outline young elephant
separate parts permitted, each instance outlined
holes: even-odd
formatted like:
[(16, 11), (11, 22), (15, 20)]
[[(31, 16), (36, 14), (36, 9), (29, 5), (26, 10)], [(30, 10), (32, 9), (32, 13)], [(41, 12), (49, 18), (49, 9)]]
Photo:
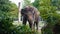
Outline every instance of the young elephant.
[(25, 8), (21, 10), (21, 14), (23, 17), (23, 24), (26, 25), (27, 20), (29, 23), (30, 28), (33, 29), (33, 26), (35, 29), (35, 24), (38, 30), (39, 17), (39, 13), (40, 14), (38, 10), (34, 7), (30, 6), (28, 6), (26, 7)]

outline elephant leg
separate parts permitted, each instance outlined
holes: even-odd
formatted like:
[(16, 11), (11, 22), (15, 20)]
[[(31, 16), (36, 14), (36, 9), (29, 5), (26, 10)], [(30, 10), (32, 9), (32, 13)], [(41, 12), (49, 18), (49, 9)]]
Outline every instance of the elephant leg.
[(36, 25), (38, 31), (38, 26), (40, 19), (39, 15), (36, 20)]
[(30, 22), (28, 19), (29, 25), (29, 26), (32, 30), (33, 25), (31, 20)]
[(36, 25), (38, 31), (38, 22), (36, 22)]
[(27, 17), (25, 15), (23, 18), (23, 25), (26, 25), (27, 19)]
[(36, 24), (34, 20), (34, 31), (35, 29)]
[(28, 20), (30, 28), (33, 30), (34, 22), (33, 24), (33, 20), (34, 19), (30, 18)]
[(39, 18), (38, 16), (35, 20), (35, 22), (37, 30), (38, 30), (38, 28)]
[(38, 22), (37, 21), (33, 22), (35, 23), (34, 26), (36, 25), (36, 29), (38, 30)]

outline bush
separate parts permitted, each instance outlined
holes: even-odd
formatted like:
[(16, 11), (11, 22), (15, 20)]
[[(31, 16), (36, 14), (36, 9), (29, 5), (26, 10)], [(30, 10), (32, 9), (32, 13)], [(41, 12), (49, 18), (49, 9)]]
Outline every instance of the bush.
[(15, 34), (18, 34), (16, 33), (21, 34), (36, 34), (38, 33), (34, 30), (33, 32), (28, 26), (19, 26), (15, 28)]
[(0, 18), (0, 33), (3, 34), (11, 34), (12, 29), (10, 28), (14, 25), (12, 25), (13, 20), (12, 19), (8, 17), (3, 17), (5, 18)]
[(13, 21), (14, 20), (8, 17), (6, 17), (1, 19), (0, 20), (0, 33), (3, 34), (36, 34), (38, 33), (34, 30), (33, 32), (28, 26), (23, 25), (25, 26), (18, 25), (20, 26), (17, 26), (17, 27), (12, 24)]

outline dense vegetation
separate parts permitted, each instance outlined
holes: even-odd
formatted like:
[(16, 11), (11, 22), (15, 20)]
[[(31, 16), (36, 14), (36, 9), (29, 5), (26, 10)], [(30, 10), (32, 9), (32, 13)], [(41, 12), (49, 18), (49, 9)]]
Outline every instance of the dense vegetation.
[[(17, 27), (12, 24), (14, 19), (18, 18), (18, 10), (17, 6), (13, 3), (12, 3), (8, 0), (0, 0), (0, 34), (37, 34), (37, 32), (35, 31), (31, 31), (31, 29), (27, 26), (20, 26), (22, 25), (17, 26)], [(43, 20), (47, 22), (47, 26), (46, 27), (42, 29), (42, 33), (45, 34), (53, 34), (53, 28), (54, 28), (56, 24), (60, 25), (60, 12), (59, 14), (60, 10), (60, 0), (35, 0), (35, 2), (34, 3), (30, 3), (30, 0), (25, 0), (27, 1), (24, 0), (24, 2), (23, 9), (24, 7), (24, 6), (28, 5), (32, 5), (36, 7), (40, 12), (40, 16), (41, 16)], [(58, 25), (58, 27), (59, 27), (59, 26)]]
[(8, 0), (0, 0), (0, 34), (12, 34), (13, 30), (12, 26), (13, 28), (13, 24), (11, 23), (13, 23), (13, 19), (15, 18), (12, 17), (17, 17), (17, 6), (13, 3), (12, 3)]
[(35, 32), (36, 31), (31, 31), (31, 29), (30, 28), (26, 26), (22, 26), (20, 25), (16, 27), (16, 26), (12, 24), (15, 19), (18, 18), (18, 9), (16, 5), (17, 4), (12, 3), (8, 0), (0, 0), (0, 34), (34, 34)]
[[(43, 19), (43, 20), (47, 22), (47, 26), (46, 27), (41, 30), (43, 30), (43, 34), (45, 33), (46, 34), (53, 34), (53, 29), (54, 25), (58, 23), (59, 25), (60, 23), (59, 24), (60, 20), (60, 14), (58, 14), (60, 11), (59, 12), (60, 8), (60, 1), (59, 3), (60, 0), (35, 0), (35, 3), (34, 1), (33, 6), (35, 6), (40, 12), (40, 14)], [(58, 13), (57, 14), (57, 12), (58, 12)]]

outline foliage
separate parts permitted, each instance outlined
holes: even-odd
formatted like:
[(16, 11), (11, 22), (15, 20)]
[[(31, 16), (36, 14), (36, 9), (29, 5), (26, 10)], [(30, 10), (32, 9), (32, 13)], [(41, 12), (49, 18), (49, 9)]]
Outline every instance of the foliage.
[(3, 34), (11, 34), (12, 32), (11, 26), (12, 27), (13, 26), (12, 23), (13, 20), (11, 18), (5, 17), (4, 18), (0, 18), (0, 33)]
[(36, 32), (31, 30), (31, 29), (26, 26), (19, 26), (17, 27), (12, 24), (13, 22), (14, 17), (15, 17), (19, 16), (17, 14), (18, 9), (17, 11), (17, 6), (13, 3), (12, 3), (8, 0), (1, 0), (0, 3), (0, 34), (35, 34)]
[[(9, 0), (0, 0), (0, 34), (12, 34), (13, 31), (12, 27), (13, 27), (12, 21), (13, 22), (13, 18), (10, 18), (15, 15), (12, 15), (12, 13), (9, 12), (17, 11), (17, 8), (15, 4), (12, 4)], [(15, 10), (16, 9), (16, 10)], [(16, 16), (16, 15), (15, 16)]]
[[(38, 1), (36, 0), (38, 3), (37, 3), (38, 6), (36, 6), (36, 4), (34, 5), (34, 3), (33, 4), (34, 6), (37, 7), (37, 8), (40, 11), (40, 14), (43, 19), (49, 22), (48, 19), (51, 19), (53, 17), (53, 14), (58, 14), (56, 13), (56, 7), (51, 5), (51, 1), (50, 0), (38, 0)], [(36, 3), (36, 2), (35, 2)]]
[(14, 29), (15, 31), (15, 33), (13, 34), (37, 34), (37, 32), (36, 31), (32, 31), (29, 27), (24, 25), (25, 26), (20, 26), (22, 25), (19, 26)]
[(60, 0), (52, 0), (52, 5), (57, 7), (58, 10), (60, 10)]
[[(42, 31), (45, 32), (45, 34), (52, 34), (52, 29), (55, 24), (58, 23), (60, 19), (59, 17), (60, 17), (60, 15), (56, 11), (57, 11), (57, 7), (59, 6), (59, 4), (56, 6), (56, 4), (55, 4), (55, 7), (54, 4), (52, 2), (53, 0), (35, 0), (35, 2), (33, 3), (33, 6), (35, 6), (40, 11), (40, 15), (43, 18), (43, 20), (45, 20), (48, 23), (45, 29)], [(56, 0), (56, 3), (57, 3), (57, 0)], [(54, 0), (55, 1), (55, 0)]]
[(9, 6), (11, 10), (9, 11), (8, 15), (12, 18), (18, 18), (18, 9), (16, 5), (17, 4), (11, 3), (10, 2), (10, 6)]
[(24, 0), (23, 4), (23, 8), (28, 5), (32, 5), (31, 0)]

